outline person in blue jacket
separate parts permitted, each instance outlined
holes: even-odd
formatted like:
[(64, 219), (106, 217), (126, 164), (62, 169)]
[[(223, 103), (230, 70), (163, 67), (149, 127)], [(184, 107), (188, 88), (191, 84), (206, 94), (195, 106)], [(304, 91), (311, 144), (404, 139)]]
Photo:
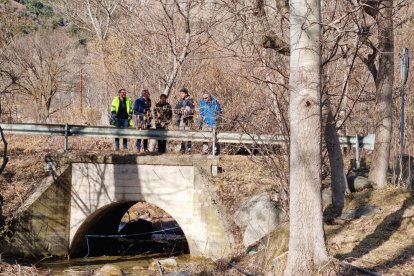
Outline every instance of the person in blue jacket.
[[(147, 129), (151, 128), (152, 113), (151, 112), (151, 105), (150, 92), (145, 88), (142, 92), (141, 97), (135, 100), (133, 108), (134, 114), (136, 117), (136, 128), (141, 129)], [(141, 152), (141, 146), (143, 146), (143, 151), (148, 153), (148, 139), (137, 139), (136, 144), (136, 148), (137, 152)]]
[[(217, 99), (213, 97), (210, 93), (204, 93), (202, 98), (199, 102), (200, 108), (199, 107), (198, 128), (201, 130), (206, 130), (210, 131), (213, 129), (217, 128), (221, 120), (222, 112), (221, 106)], [(207, 154), (209, 150), (209, 146), (208, 143), (203, 143), (203, 154)], [(217, 142), (215, 145), (216, 153), (215, 151), (214, 155), (218, 154), (219, 150)]]

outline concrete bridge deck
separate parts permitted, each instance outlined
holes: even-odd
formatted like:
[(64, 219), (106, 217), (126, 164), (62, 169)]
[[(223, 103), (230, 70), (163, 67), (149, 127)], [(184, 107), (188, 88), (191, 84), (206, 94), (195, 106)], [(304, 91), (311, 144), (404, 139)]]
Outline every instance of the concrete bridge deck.
[(140, 201), (145, 201), (164, 210), (176, 220), (185, 234), (191, 255), (209, 257), (216, 259), (232, 254), (234, 240), (222, 210), (208, 184), (208, 180), (217, 165), (217, 157), (197, 155), (173, 155), (145, 156), (112, 154), (108, 155), (79, 155), (67, 153), (45, 157), (52, 174), (41, 183), (19, 210), (20, 219), (13, 243), (6, 250), (23, 255), (36, 256), (52, 255), (61, 256), (84, 256), (86, 252), (86, 235), (96, 234), (105, 235), (117, 234), (121, 218), (130, 207)]

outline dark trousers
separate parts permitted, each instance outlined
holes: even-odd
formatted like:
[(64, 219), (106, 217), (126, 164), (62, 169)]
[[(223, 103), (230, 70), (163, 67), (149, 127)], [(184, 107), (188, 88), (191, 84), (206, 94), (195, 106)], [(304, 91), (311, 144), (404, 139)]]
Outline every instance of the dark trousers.
[[(165, 140), (157, 140), (157, 145), (159, 154), (160, 153), (165, 153), (166, 151), (167, 141)], [(156, 127), (156, 129), (161, 130), (166, 130), (165, 126), (161, 125), (162, 124), (157, 124)]]
[(185, 141), (187, 142), (182, 142), (181, 145), (180, 151), (191, 151), (192, 146), (192, 142), (190, 141)]
[[(137, 139), (136, 142), (136, 147), (139, 151), (140, 150), (142, 146), (144, 150), (148, 150), (148, 139)], [(143, 127), (140, 129), (149, 129), (151, 128), (151, 124), (146, 124), (148, 125), (144, 125), (140, 126)]]
[(166, 148), (167, 142), (166, 140), (159, 140), (157, 141), (158, 145), (158, 152), (160, 153), (164, 153), (166, 152)]
[[(129, 120), (127, 119), (117, 119), (115, 123), (115, 126), (118, 128), (128, 128), (129, 126)], [(118, 150), (119, 150), (119, 138), (115, 138), (115, 149)], [(123, 138), (123, 149), (127, 149), (127, 138)]]
[(143, 149), (146, 150), (148, 150), (148, 139), (137, 139), (136, 143), (136, 147), (137, 149), (141, 149), (141, 148), (143, 144)]
[[(187, 151), (191, 151), (192, 146), (192, 142), (190, 141), (184, 141), (186, 142), (182, 142), (181, 145), (180, 151), (183, 152)], [(179, 128), (181, 130), (190, 130), (190, 121), (182, 121), (181, 123), (180, 121)]]

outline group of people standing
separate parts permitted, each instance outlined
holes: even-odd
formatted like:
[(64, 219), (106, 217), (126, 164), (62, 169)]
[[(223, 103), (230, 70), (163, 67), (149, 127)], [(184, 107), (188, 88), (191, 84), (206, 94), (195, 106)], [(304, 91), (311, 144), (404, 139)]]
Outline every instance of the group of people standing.
[[(126, 128), (135, 126), (138, 129), (148, 129), (152, 127), (154, 119), (154, 125), (156, 129), (167, 129), (171, 122), (175, 113), (175, 124), (182, 130), (189, 130), (192, 126), (195, 114), (195, 105), (194, 100), (190, 96), (187, 88), (184, 87), (179, 90), (179, 99), (176, 104), (174, 110), (167, 100), (167, 95), (161, 94), (159, 100), (155, 105), (155, 107), (152, 111), (152, 104), (149, 90), (143, 89), (141, 95), (132, 105), (132, 100), (126, 96), (126, 89), (120, 89), (117, 96), (113, 99), (111, 106), (111, 124), (119, 128)], [(197, 119), (197, 125), (199, 130), (211, 130), (217, 127), (221, 119), (222, 110), (218, 100), (213, 97), (210, 93), (204, 93), (199, 102), (199, 111)], [(137, 139), (135, 146), (138, 152), (148, 152), (148, 139)], [(181, 142), (180, 148), (180, 152), (192, 152), (192, 145), (191, 141)], [(166, 153), (167, 140), (158, 140), (157, 144), (159, 153)], [(202, 153), (205, 154), (209, 153), (209, 147), (208, 143), (204, 143)], [(120, 146), (119, 138), (115, 138), (115, 150), (119, 152)], [(125, 137), (122, 142), (122, 148), (127, 150), (127, 140)], [(215, 154), (218, 154), (218, 145), (215, 145)], [(135, 123), (132, 119), (135, 118)]]

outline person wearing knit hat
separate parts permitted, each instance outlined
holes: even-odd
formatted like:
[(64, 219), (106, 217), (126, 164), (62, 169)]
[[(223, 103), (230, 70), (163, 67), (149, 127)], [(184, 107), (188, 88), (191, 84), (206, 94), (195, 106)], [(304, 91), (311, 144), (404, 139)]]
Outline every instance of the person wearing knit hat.
[[(179, 90), (180, 98), (176, 104), (174, 111), (176, 119), (176, 125), (178, 125), (181, 130), (191, 129), (190, 128), (193, 122), (194, 112), (195, 107), (194, 101), (190, 96), (187, 88), (185, 86)], [(180, 152), (184, 153), (185, 152), (191, 152), (192, 148), (192, 144), (191, 141), (181, 142)]]

